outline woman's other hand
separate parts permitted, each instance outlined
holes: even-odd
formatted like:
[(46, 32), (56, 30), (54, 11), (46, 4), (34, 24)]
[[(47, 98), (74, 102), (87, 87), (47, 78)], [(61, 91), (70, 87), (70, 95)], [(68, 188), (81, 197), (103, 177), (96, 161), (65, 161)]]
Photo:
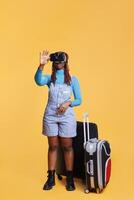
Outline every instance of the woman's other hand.
[(65, 113), (65, 112), (71, 103), (71, 101), (70, 101), (63, 103), (57, 110), (57, 114), (61, 114)]

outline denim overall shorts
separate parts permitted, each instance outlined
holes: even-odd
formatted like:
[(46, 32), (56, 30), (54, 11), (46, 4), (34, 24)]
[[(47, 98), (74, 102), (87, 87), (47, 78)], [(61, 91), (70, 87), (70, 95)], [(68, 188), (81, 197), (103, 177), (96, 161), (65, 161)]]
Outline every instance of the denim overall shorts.
[(71, 100), (72, 90), (71, 86), (64, 83), (65, 84), (61, 84), (55, 83), (54, 85), (51, 81), (49, 89), (48, 100), (43, 117), (43, 123), (42, 134), (48, 136), (57, 136), (70, 138), (71, 137), (75, 137), (77, 133), (76, 132), (76, 117), (74, 112), (73, 107), (69, 106), (66, 111), (62, 114), (57, 114), (57, 108), (63, 103), (69, 100)]

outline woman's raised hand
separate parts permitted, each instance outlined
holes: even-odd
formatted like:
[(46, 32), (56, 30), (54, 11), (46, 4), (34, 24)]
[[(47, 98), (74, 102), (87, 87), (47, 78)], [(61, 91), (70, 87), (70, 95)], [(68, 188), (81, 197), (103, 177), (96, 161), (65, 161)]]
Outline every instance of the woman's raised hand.
[(50, 57), (49, 56), (49, 52), (47, 50), (43, 50), (43, 52), (40, 52), (40, 65), (44, 65), (49, 61)]

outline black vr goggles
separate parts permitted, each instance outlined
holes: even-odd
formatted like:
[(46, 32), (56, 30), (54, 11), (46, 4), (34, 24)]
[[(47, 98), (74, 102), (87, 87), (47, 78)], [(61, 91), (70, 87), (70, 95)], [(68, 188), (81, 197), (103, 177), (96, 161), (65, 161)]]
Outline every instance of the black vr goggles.
[(63, 61), (61, 62), (66, 62), (67, 60), (66, 56), (64, 52), (56, 52), (51, 54), (50, 55), (50, 61), (54, 62), (58, 62), (56, 61), (60, 62)]

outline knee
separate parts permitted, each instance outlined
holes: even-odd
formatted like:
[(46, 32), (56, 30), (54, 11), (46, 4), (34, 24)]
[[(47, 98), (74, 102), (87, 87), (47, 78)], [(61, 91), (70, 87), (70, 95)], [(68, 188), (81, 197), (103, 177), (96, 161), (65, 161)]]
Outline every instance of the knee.
[(58, 145), (53, 145), (49, 146), (49, 151), (54, 152), (52, 151), (57, 151), (58, 149)]
[(73, 147), (71, 146), (62, 146), (63, 151), (65, 152), (69, 152), (73, 151)]

